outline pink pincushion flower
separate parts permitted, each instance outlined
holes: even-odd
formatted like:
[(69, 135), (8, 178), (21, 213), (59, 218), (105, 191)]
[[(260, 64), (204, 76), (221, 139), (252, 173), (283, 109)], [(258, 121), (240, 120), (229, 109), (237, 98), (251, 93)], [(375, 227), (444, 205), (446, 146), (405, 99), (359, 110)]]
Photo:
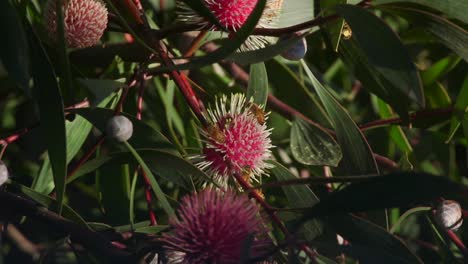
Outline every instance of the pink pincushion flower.
[[(254, 237), (250, 250), (251, 256), (260, 255), (268, 244), (268, 240), (265, 235), (267, 231), (259, 217), (259, 208), (249, 200), (246, 195), (238, 195), (232, 190), (223, 193), (214, 189), (205, 189), (199, 193), (186, 196), (182, 200), (178, 216), (171, 219), (170, 224), (172, 228), (172, 232), (164, 234), (162, 239), (164, 243), (171, 263), (188, 263), (192, 264), (205, 263), (238, 263), (244, 246), (252, 236)], [(265, 238), (259, 239), (262, 234)]]
[(259, 106), (247, 101), (242, 94), (233, 94), (228, 101), (228, 96), (223, 96), (216, 104), (214, 110), (208, 109), (207, 119), (212, 123), (209, 128), (203, 133), (206, 138), (206, 144), (203, 150), (202, 160), (197, 164), (200, 168), (205, 170), (220, 184), (225, 185), (230, 177), (234, 173), (245, 175), (247, 171), (254, 180), (258, 181), (257, 177), (264, 173), (264, 170), (272, 166), (265, 161), (271, 158), (271, 150), (272, 146), (270, 138), (270, 131), (265, 124), (265, 115)]
[[(220, 24), (230, 32), (234, 32), (243, 26), (257, 4), (257, 0), (204, 0), (203, 2), (218, 20)], [(278, 20), (283, 0), (267, 0), (266, 6), (260, 19), (257, 26), (261, 28), (270, 28), (274, 27), (277, 20)], [(177, 3), (179, 7), (179, 20), (189, 24), (198, 24), (202, 28), (216, 29), (216, 27), (204, 18), (199, 15), (184, 3), (182, 1), (178, 0)], [(241, 48), (243, 50), (248, 50), (261, 48), (271, 42), (271, 38), (260, 36), (250, 36)]]
[[(94, 45), (100, 40), (107, 26), (108, 18), (108, 12), (103, 2), (99, 0), (61, 0), (65, 7), (63, 12), (64, 20), (64, 26), (66, 37), (67, 45), (72, 48), (82, 48)], [(57, 41), (57, 19), (56, 6), (57, 0), (48, 0), (44, 12), (45, 25), (50, 37), (53, 41)]]

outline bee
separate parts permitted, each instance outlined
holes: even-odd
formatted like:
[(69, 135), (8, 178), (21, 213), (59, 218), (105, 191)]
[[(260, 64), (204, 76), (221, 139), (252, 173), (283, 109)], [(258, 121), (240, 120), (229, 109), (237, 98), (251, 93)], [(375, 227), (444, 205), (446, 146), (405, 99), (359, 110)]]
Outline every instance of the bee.
[(265, 113), (263, 109), (256, 104), (254, 103), (250, 103), (249, 111), (255, 116), (259, 124), (261, 125), (265, 124), (266, 119), (265, 117)]
[(205, 130), (209, 137), (209, 138), (218, 143), (224, 143), (225, 141), (225, 136), (217, 124), (211, 124)]
[(342, 31), (341, 33), (344, 39), (347, 40), (351, 38), (352, 36), (352, 30), (350, 26), (345, 22), (344, 22)]

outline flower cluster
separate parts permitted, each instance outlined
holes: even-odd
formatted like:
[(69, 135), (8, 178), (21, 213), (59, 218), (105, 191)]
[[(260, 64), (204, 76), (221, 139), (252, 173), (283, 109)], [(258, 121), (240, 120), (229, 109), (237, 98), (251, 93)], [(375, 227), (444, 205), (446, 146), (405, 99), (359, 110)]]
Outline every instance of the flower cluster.
[(181, 206), (178, 212), (178, 217), (174, 217), (170, 222), (172, 231), (163, 235), (163, 240), (170, 263), (189, 263), (193, 264), (204, 263), (238, 263), (245, 248), (246, 243), (251, 243), (249, 248), (251, 257), (263, 253), (269, 241), (261, 236), (267, 234), (260, 217), (258, 207), (248, 199), (247, 195), (239, 195), (232, 191), (223, 192), (212, 189), (206, 189), (198, 193), (186, 196), (182, 199)]
[(258, 177), (264, 173), (265, 170), (272, 166), (265, 161), (271, 158), (271, 151), (272, 145), (269, 137), (271, 130), (266, 127), (265, 120), (267, 116), (260, 106), (246, 100), (245, 96), (241, 94), (234, 94), (229, 98), (223, 95), (216, 103), (214, 109), (209, 109), (206, 116), (211, 125), (203, 132), (206, 144), (203, 150), (202, 160), (197, 163), (200, 168), (208, 172), (216, 182), (221, 184), (226, 185), (230, 177), (235, 173), (243, 175), (249, 174), (254, 181), (258, 181)]
[[(63, 12), (65, 33), (68, 47), (73, 48), (85, 48), (96, 44), (102, 36), (107, 26), (108, 18), (108, 12), (103, 2), (99, 0), (61, 0), (65, 7)], [(57, 41), (57, 17), (56, 8), (57, 0), (48, 0), (45, 7), (44, 14), (45, 25), (50, 37), (53, 41)]]

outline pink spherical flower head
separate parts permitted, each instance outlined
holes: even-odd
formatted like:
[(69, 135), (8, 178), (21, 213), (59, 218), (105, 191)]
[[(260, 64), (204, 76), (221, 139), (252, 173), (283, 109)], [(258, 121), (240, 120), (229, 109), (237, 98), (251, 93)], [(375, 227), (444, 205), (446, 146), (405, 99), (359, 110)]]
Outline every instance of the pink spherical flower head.
[[(239, 263), (242, 251), (251, 238), (250, 256), (255, 256), (264, 253), (265, 247), (269, 245), (267, 237), (267, 231), (259, 217), (258, 207), (248, 199), (247, 195), (239, 195), (232, 191), (222, 192), (210, 188), (183, 198), (178, 212), (178, 216), (171, 219), (170, 223), (172, 231), (163, 235), (163, 240), (170, 263), (188, 263), (192, 264), (205, 263)], [(264, 239), (258, 239), (261, 235)]]
[[(65, 34), (68, 47), (75, 48), (84, 48), (94, 45), (99, 42), (107, 26), (108, 18), (108, 12), (104, 4), (101, 0), (61, 0), (65, 7), (63, 13)], [(57, 19), (56, 6), (57, 0), (48, 0), (44, 12), (45, 25), (51, 39), (55, 42), (58, 38), (57, 33)]]
[(203, 159), (196, 164), (202, 169), (206, 171), (212, 176), (213, 180), (223, 185), (227, 184), (229, 178), (235, 173), (243, 175), (248, 172), (251, 179), (258, 181), (258, 177), (263, 174), (265, 170), (272, 166), (265, 161), (271, 158), (271, 151), (272, 145), (269, 137), (271, 129), (267, 128), (265, 123), (266, 115), (260, 107), (250, 102), (248, 102), (243, 94), (234, 94), (229, 98), (223, 95), (216, 103), (214, 109), (209, 109), (206, 116), (211, 125), (203, 133), (206, 142), (201, 159)]
[[(258, 1), (256, 0), (202, 0), (206, 6), (218, 20), (221, 25), (230, 32), (235, 32), (242, 27), (254, 9)], [(177, 1), (179, 9), (179, 20), (189, 24), (193, 24), (200, 25), (200, 28), (215, 30), (217, 28), (212, 24), (193, 10), (180, 0)], [(274, 27), (279, 17), (280, 12), (283, 0), (267, 0), (266, 6), (258, 23), (257, 27), (264, 28), (270, 28)], [(262, 48), (273, 40), (270, 38), (259, 36), (250, 36), (241, 48), (241, 50), (250, 50)]]

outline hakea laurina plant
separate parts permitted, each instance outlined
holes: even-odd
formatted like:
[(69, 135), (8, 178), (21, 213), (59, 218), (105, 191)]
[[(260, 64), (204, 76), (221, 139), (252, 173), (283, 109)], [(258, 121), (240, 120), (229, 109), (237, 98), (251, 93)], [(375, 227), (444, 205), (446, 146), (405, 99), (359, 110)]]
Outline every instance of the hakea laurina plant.
[(234, 173), (243, 175), (254, 181), (258, 182), (260, 176), (272, 165), (266, 162), (272, 157), (271, 150), (272, 146), (270, 138), (271, 129), (268, 129), (265, 123), (267, 116), (261, 107), (247, 100), (243, 94), (232, 94), (229, 98), (225, 95), (218, 99), (213, 109), (207, 109), (206, 118), (209, 122), (209, 126), (202, 132), (205, 138), (205, 145), (203, 152), (197, 165), (211, 176), (215, 182), (225, 186)]
[[(100, 0), (61, 0), (65, 7), (63, 12), (65, 34), (68, 47), (73, 48), (82, 48), (91, 46), (98, 43), (103, 34), (108, 22), (108, 12), (104, 3)], [(50, 38), (54, 41), (58, 40), (57, 31), (57, 19), (56, 6), (57, 0), (48, 0), (45, 7), (44, 13), (45, 27), (49, 34)]]
[[(223, 27), (230, 32), (235, 32), (242, 27), (254, 9), (257, 3), (257, 0), (204, 0), (203, 2), (218, 20)], [(200, 25), (200, 29), (217, 30), (216, 26), (211, 23), (188, 6), (183, 1), (179, 0), (177, 2), (179, 12), (178, 13), (179, 20), (185, 23), (190, 24)], [(260, 28), (274, 28), (279, 18), (283, 0), (267, 0), (266, 6), (260, 19), (257, 25)], [(264, 47), (266, 45), (272, 41), (272, 38), (261, 36), (249, 36), (245, 43), (241, 48), (241, 50), (252, 50)]]
[(225, 192), (215, 189), (208, 188), (200, 192), (186, 196), (182, 199), (178, 215), (170, 220), (171, 231), (163, 235), (162, 240), (165, 246), (166, 254), (169, 259), (169, 263), (239, 263), (243, 251), (248, 242), (251, 257), (258, 257), (263, 254), (270, 244), (267, 234), (267, 230), (259, 213), (259, 208), (246, 195), (238, 194), (231, 190)]

